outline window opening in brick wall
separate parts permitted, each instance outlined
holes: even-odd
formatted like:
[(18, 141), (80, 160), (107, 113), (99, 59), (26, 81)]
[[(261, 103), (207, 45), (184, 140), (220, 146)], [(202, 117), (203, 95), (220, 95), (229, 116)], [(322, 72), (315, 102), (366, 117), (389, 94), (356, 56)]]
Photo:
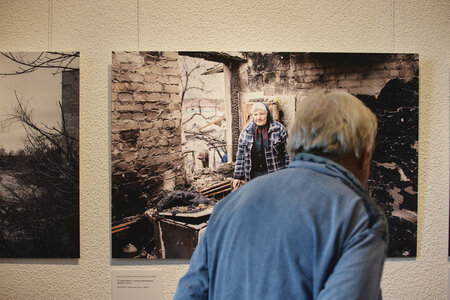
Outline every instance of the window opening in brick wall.
[(178, 59), (181, 79), (182, 119), (182, 147), (184, 158), (186, 173), (187, 176), (192, 176), (201, 169), (208, 168), (214, 170), (221, 164), (227, 162), (228, 153), (227, 152), (226, 134), (227, 122), (225, 105), (226, 97), (226, 80), (224, 72), (224, 66), (222, 63), (210, 61), (200, 58), (180, 55)]

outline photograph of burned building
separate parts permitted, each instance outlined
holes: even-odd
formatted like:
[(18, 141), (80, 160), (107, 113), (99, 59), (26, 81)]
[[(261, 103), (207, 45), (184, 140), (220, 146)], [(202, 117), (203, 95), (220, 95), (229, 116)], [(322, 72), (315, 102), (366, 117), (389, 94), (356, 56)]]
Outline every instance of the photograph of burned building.
[(417, 224), (418, 88), (418, 54), (338, 53), (182, 52), (112, 52), (112, 125), (112, 257), (175, 258), (189, 258), (206, 226), (214, 205), (230, 192), (239, 136), (242, 129), (250, 120), (250, 110), (253, 103), (263, 101), (268, 104), (274, 118), (288, 128), (294, 119), (298, 102), (313, 88), (344, 89), (362, 100), (378, 116), (379, 126), (368, 189), (388, 217), (390, 233), (389, 257), (412, 257), (416, 256)]
[(78, 258), (80, 254), (79, 227), (79, 52), (1, 52), (0, 60), (0, 257), (17, 258)]

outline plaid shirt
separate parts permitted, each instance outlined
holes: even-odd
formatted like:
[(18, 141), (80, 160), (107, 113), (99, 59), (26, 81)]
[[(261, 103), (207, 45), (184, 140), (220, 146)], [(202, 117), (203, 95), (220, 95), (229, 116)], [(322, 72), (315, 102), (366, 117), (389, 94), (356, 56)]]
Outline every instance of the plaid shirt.
[[(269, 173), (284, 169), (289, 163), (290, 159), (286, 149), (286, 144), (288, 133), (285, 127), (280, 123), (276, 121), (272, 121), (269, 127), (268, 133), (269, 141), (269, 149), (265, 149), (265, 154), (268, 172)], [(245, 127), (242, 131), (239, 139), (235, 170), (233, 175), (235, 179), (244, 179), (249, 182), (250, 178), (251, 166), (251, 151), (254, 140), (253, 139), (253, 129), (256, 125), (253, 121)]]

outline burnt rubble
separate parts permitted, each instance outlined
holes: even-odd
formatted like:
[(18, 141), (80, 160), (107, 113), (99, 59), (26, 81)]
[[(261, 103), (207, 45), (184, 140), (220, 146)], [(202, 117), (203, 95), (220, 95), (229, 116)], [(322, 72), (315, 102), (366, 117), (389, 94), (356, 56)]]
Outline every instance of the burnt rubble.
[(206, 197), (200, 193), (192, 192), (179, 189), (174, 190), (169, 192), (163, 192), (160, 197), (156, 206), (156, 210), (159, 212), (165, 211), (166, 212), (170, 211), (174, 214), (181, 212), (188, 212), (190, 213), (199, 211), (204, 209), (209, 206), (213, 206), (218, 200), (211, 198)]
[(207, 168), (200, 169), (195, 172), (192, 177), (187, 180), (190, 187), (189, 190), (192, 191), (201, 191), (207, 188), (209, 188), (219, 183), (226, 181), (231, 180), (234, 169), (233, 163), (223, 163), (214, 170)]

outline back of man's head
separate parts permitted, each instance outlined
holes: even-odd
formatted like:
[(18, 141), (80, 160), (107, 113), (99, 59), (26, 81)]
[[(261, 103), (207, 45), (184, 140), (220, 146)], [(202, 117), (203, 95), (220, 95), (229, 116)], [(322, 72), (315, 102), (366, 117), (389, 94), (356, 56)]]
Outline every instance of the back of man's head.
[(321, 90), (313, 90), (308, 95), (300, 101), (295, 117), (295, 121), (289, 132), (288, 149), (290, 155), (293, 156), (298, 153), (303, 152), (321, 155), (339, 161), (341, 157), (348, 155), (353, 155), (358, 159), (364, 150), (371, 154), (373, 150), (377, 128), (377, 122), (376, 117), (359, 99), (344, 91), (335, 90), (328, 92)]

